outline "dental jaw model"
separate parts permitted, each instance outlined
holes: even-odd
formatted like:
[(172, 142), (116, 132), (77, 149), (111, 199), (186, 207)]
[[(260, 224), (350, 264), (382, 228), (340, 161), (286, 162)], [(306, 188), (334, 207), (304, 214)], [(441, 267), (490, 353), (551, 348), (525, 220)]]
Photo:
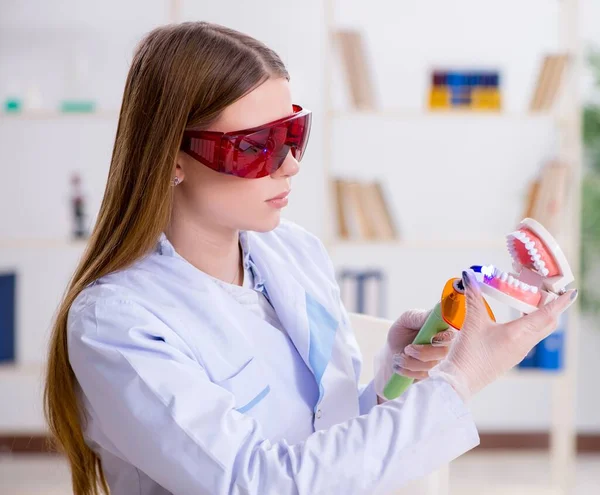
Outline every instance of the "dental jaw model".
[(513, 273), (504, 272), (492, 266), (474, 266), (470, 268), (476, 273), (482, 292), (491, 297), (514, 308), (523, 313), (530, 313), (554, 299), (566, 291), (566, 288), (574, 279), (570, 266), (563, 252), (551, 234), (537, 221), (530, 219), (524, 219), (519, 225), (516, 231), (507, 236), (507, 248), (513, 260)]
[[(525, 314), (533, 312), (565, 292), (567, 287), (574, 279), (570, 266), (562, 250), (552, 235), (538, 222), (527, 217), (518, 225), (517, 230), (507, 235), (507, 247), (513, 261), (513, 273), (504, 272), (492, 265), (475, 265), (471, 267), (484, 294)], [(466, 313), (466, 300), (461, 279), (450, 279), (444, 288), (441, 299), (436, 305), (414, 340), (413, 344), (429, 344), (436, 334), (451, 327), (460, 330)], [(384, 389), (384, 396), (388, 399), (393, 399), (399, 396), (413, 383), (414, 379), (394, 374)], [(484, 299), (490, 317), (495, 320), (494, 315)]]

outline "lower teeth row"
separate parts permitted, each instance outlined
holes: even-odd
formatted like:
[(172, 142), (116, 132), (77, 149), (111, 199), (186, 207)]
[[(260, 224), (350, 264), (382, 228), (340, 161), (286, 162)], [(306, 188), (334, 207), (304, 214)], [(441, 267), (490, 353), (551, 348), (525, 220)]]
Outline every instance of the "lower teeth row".
[(538, 292), (538, 288), (525, 283), (515, 278), (511, 275), (496, 268), (492, 266), (488, 266), (487, 273), (492, 275), (496, 278), (504, 282), (508, 283), (508, 285), (513, 287), (518, 288), (524, 291), (529, 291), (535, 294)]

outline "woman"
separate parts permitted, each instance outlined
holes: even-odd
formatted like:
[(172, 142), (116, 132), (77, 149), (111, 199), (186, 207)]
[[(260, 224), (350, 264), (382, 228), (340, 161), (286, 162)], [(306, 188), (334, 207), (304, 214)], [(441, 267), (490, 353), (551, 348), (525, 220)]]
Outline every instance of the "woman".
[[(310, 112), (292, 104), (286, 69), (275, 53), (255, 39), (221, 26), (200, 22), (166, 26), (152, 31), (138, 46), (127, 80), (105, 196), (89, 244), (58, 313), (51, 340), (44, 408), (52, 432), (70, 460), (74, 492), (79, 495), (109, 492), (116, 494), (293, 494), (363, 494), (397, 489), (478, 445), (478, 435), (466, 405), (470, 397), (522, 359), (533, 346), (551, 332), (574, 293), (567, 293), (538, 312), (503, 326), (488, 318), (477, 285), (467, 273), (463, 274), (469, 309), (463, 330), (450, 348), (453, 332), (441, 333), (430, 346), (408, 346), (428, 314), (422, 311), (407, 311), (393, 325), (377, 362), (375, 382), (359, 388), (361, 357), (340, 298), (331, 263), (319, 239), (280, 216), (310, 134)], [(397, 400), (383, 401), (382, 388), (394, 371), (419, 380)]]

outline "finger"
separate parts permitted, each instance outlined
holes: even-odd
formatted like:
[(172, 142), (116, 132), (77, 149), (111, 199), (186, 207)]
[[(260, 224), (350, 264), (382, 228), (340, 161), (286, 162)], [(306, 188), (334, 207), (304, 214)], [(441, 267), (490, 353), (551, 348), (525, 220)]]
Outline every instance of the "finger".
[(412, 371), (428, 371), (433, 368), (439, 364), (440, 360), (421, 361), (406, 354), (399, 354), (394, 358), (392, 366)]
[(399, 317), (398, 321), (398, 325), (405, 328), (412, 330), (420, 330), (423, 325), (431, 312), (431, 310), (412, 309), (405, 312)]
[(420, 379), (424, 379), (429, 377), (429, 375), (428, 371), (413, 371), (401, 368), (397, 367), (399, 368), (394, 368), (395, 373), (409, 378)]
[(422, 362), (438, 361), (446, 358), (450, 350), (450, 348), (446, 346), (442, 347), (438, 347), (430, 345), (419, 345), (413, 344), (406, 347), (403, 353)]
[(534, 312), (521, 317), (521, 322), (527, 328), (533, 331), (547, 332), (548, 330), (552, 330), (556, 327), (559, 315), (563, 312), (573, 303), (577, 296), (577, 289), (572, 289), (546, 304)]
[(431, 340), (431, 346), (449, 346), (458, 333), (453, 330), (446, 330), (441, 332), (440, 332), (434, 336)]
[(482, 324), (492, 322), (484, 303), (483, 298), (479, 284), (472, 273), (472, 270), (462, 271), (462, 279), (465, 290), (466, 312), (463, 328), (479, 328)]

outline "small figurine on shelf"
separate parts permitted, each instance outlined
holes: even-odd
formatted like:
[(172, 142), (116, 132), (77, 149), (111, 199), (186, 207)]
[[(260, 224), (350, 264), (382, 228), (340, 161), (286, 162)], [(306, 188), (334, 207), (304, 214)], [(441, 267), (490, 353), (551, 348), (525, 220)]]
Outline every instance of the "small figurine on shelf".
[(74, 173), (71, 180), (72, 188), (72, 199), (71, 197), (74, 225), (74, 229), (73, 234), (76, 239), (85, 239), (88, 235), (87, 229), (85, 225), (85, 204), (83, 195), (81, 189), (81, 179), (78, 173)]

